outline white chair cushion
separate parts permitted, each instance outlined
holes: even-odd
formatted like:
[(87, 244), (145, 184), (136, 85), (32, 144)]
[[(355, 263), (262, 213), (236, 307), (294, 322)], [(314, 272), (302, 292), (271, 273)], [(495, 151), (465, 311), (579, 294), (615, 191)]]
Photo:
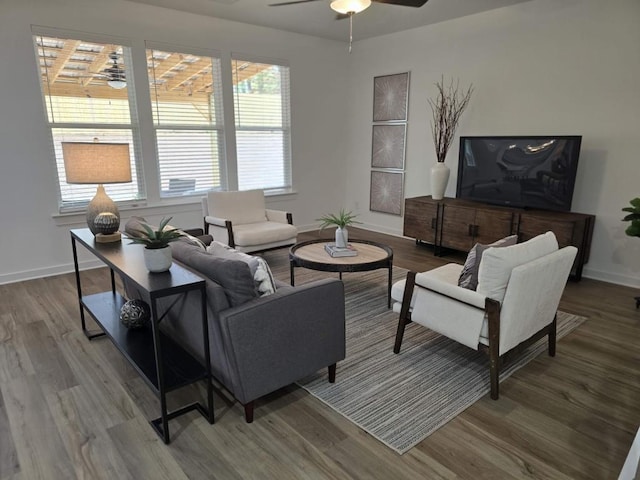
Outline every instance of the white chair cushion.
[(489, 248), (484, 252), (479, 270), (477, 293), (496, 300), (502, 303), (513, 268), (558, 250), (558, 244), (554, 232), (547, 232), (520, 244), (499, 248)]
[(231, 220), (234, 225), (234, 231), (236, 225), (251, 223), (262, 222), (267, 221), (264, 194), (263, 190), (249, 190), (245, 191), (236, 191), (208, 192), (207, 199), (208, 212), (210, 216)]
[(237, 247), (243, 247), (267, 244), (284, 241), (284, 240), (293, 239), (293, 244), (297, 235), (297, 228), (293, 225), (276, 222), (268, 222), (264, 221), (259, 223), (242, 224), (233, 226), (234, 242)]

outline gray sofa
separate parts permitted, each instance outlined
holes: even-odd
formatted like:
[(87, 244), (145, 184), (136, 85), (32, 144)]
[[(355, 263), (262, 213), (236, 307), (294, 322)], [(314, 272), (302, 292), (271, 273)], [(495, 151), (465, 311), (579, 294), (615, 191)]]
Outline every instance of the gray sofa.
[[(345, 316), (343, 283), (337, 279), (328, 279), (294, 287), (276, 281), (277, 290), (271, 295), (259, 296), (249, 266), (245, 262), (216, 257), (206, 252), (192, 240), (186, 239), (171, 243), (174, 260), (206, 277), (207, 308), (210, 342), (210, 361), (213, 375), (244, 407), (245, 418), (248, 423), (252, 422), (255, 400), (328, 366), (330, 383), (335, 380), (336, 363), (345, 358)], [(203, 360), (203, 343), (199, 299), (194, 296), (167, 297), (159, 303), (161, 312), (171, 307), (161, 323), (161, 329), (181, 344), (197, 358)], [(129, 298), (138, 297), (129, 284), (126, 291)]]

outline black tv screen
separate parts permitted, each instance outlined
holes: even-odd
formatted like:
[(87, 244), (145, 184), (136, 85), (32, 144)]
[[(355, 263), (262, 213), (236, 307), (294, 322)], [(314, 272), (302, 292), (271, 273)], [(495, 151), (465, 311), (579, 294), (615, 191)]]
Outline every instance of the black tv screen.
[(539, 136), (519, 137), (461, 137), (456, 197), (498, 205), (562, 211), (570, 211), (578, 163), (581, 141), (582, 136)]

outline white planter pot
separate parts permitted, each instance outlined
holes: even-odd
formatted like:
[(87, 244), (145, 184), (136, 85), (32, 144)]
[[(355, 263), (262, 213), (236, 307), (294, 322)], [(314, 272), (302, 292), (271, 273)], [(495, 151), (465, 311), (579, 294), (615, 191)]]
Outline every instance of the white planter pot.
[(447, 186), (450, 174), (450, 170), (448, 166), (443, 162), (437, 162), (431, 169), (431, 195), (434, 200), (440, 200), (444, 198), (444, 194)]
[(348, 232), (346, 228), (347, 227), (343, 228), (338, 227), (335, 232), (335, 241), (336, 247), (344, 248), (347, 246), (348, 242)]
[(172, 262), (172, 254), (170, 245), (160, 249), (152, 249), (144, 248), (144, 257), (145, 265), (149, 271), (153, 273), (164, 272), (170, 269)]

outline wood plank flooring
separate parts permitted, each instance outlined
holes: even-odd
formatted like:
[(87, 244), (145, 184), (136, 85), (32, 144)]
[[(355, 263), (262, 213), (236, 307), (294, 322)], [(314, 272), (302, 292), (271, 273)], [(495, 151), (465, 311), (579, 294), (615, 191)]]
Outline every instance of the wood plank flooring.
[[(567, 285), (560, 309), (589, 317), (587, 322), (559, 342), (556, 358), (541, 355), (501, 384), (501, 400), (492, 402), (488, 395), (404, 455), (398, 455), (298, 387), (291, 385), (257, 402), (255, 423), (245, 424), (242, 407), (219, 392), (215, 397), (215, 425), (210, 425), (195, 411), (170, 422), (173, 443), (165, 446), (146, 421), (159, 415), (158, 400), (108, 339), (88, 341), (81, 332), (73, 274), (65, 275), (0, 286), (0, 480), (81, 479), (446, 479), (462, 478), (512, 479), (616, 479), (640, 422), (640, 314), (633, 299), (637, 290), (587, 279)], [(464, 255), (454, 254), (438, 259), (429, 247), (417, 246), (413, 241), (353, 228), (349, 235), (387, 243), (394, 249), (394, 265), (421, 272), (450, 261), (464, 261)], [(109, 289), (109, 277), (105, 268), (82, 273), (86, 294)], [(194, 386), (169, 394), (170, 406), (205, 394), (201, 387)], [(301, 240), (316, 238), (317, 231), (300, 235)]]

